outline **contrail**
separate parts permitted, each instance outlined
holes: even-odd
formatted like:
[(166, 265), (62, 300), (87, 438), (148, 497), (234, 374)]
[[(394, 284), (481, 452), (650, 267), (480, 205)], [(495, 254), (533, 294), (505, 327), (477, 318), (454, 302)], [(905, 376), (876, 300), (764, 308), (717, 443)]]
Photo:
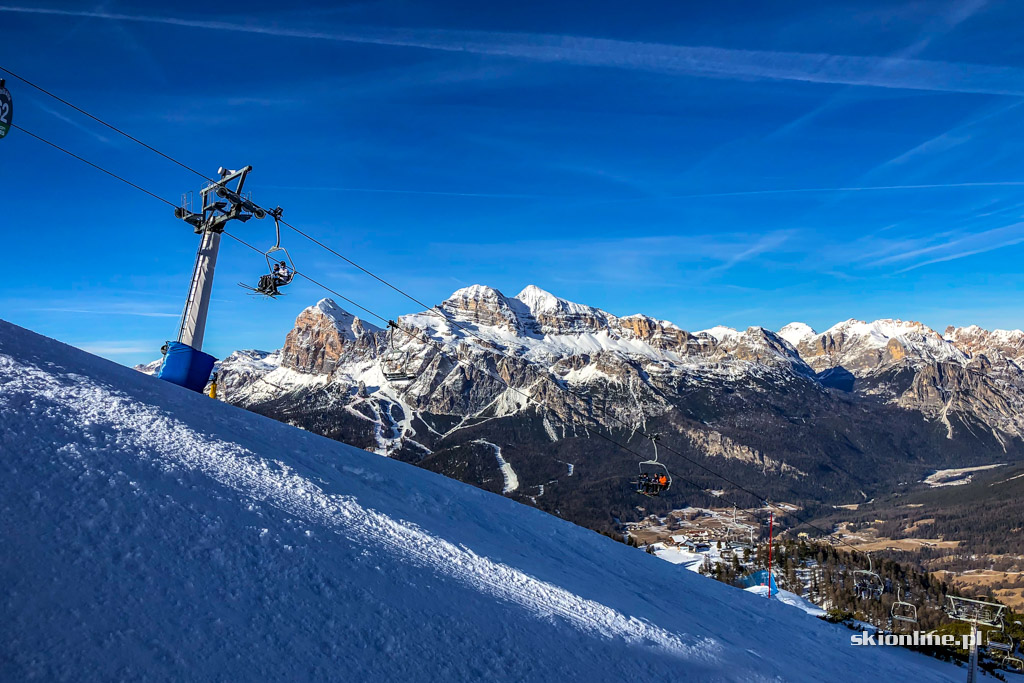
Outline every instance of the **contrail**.
[(524, 194), (494, 193), (482, 193), (447, 191), (439, 191), (404, 189), (368, 188), (337, 186), (299, 186), (277, 185), (254, 184), (254, 186), (269, 189), (355, 193), (392, 194), (400, 194), (453, 197), (527, 199), (555, 198), (552, 196)]
[(1024, 180), (1020, 181), (993, 181), (927, 184), (868, 186), (844, 186), (834, 187), (746, 190), (708, 193), (698, 193), (603, 200), (595, 203), (634, 203), (676, 199), (729, 197), (817, 193), (868, 192), (965, 188), (986, 187), (1005, 187), (1024, 186)]
[(992, 181), (988, 182), (971, 182), (936, 184), (889, 185), (883, 186), (854, 186), (844, 187), (759, 190), (683, 195), (678, 197), (703, 197), (757, 195), (799, 193), (859, 192), (909, 190), (985, 187), (1024, 186), (1024, 181)]
[(731, 79), (764, 79), (932, 91), (1024, 96), (1024, 70), (1012, 67), (933, 61), (892, 57), (857, 56), (730, 49), (702, 46), (685, 46), (559, 35), (446, 30), (366, 28), (335, 32), (173, 17), (0, 5), (1, 12), (93, 18), (295, 38), (405, 47), (516, 58), (542, 62), (625, 69), (666, 74)]

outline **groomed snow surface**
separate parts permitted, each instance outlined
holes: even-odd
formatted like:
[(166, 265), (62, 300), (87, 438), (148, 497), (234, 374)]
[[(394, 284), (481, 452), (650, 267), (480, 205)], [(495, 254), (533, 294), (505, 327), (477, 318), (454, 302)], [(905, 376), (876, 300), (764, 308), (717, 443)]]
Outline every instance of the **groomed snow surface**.
[(900, 649), (850, 647), (849, 631), (809, 617), (798, 609), (720, 584), (534, 509), (423, 470), (343, 445), (194, 394), (0, 321), (0, 513), (3, 517), (0, 562), (0, 678), (7, 680), (453, 681), (886, 680), (954, 680), (963, 677), (957, 668)]

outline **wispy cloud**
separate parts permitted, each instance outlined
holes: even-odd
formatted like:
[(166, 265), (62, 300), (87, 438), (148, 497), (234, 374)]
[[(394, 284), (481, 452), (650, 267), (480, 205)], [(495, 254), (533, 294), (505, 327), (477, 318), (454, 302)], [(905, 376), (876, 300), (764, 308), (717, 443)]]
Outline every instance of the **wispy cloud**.
[(1022, 101), (1017, 101), (992, 109), (961, 123), (938, 135), (930, 138), (920, 143), (883, 163), (869, 173), (884, 170), (890, 167), (903, 165), (922, 156), (941, 154), (946, 154), (953, 149), (970, 142), (973, 138), (970, 130), (980, 124), (989, 122), (993, 119), (1013, 111), (1024, 105)]
[(133, 310), (120, 310), (108, 308), (100, 309), (50, 307), (46, 308), (41, 308), (36, 310), (47, 312), (55, 312), (90, 315), (116, 315), (146, 317), (173, 318), (179, 318), (181, 313), (160, 312)]
[(933, 264), (955, 260), (1019, 244), (1024, 243), (1024, 222), (1015, 224), (978, 233), (920, 250), (909, 255), (908, 258), (914, 258), (925, 253), (939, 254), (932, 258), (906, 267), (896, 272), (903, 273)]
[(602, 200), (594, 203), (622, 203), (645, 202), (662, 200), (704, 198), (800, 194), (861, 192), (879, 192), (971, 188), (1024, 186), (1024, 180), (1008, 180), (1004, 181), (990, 181), (893, 185), (841, 186), (831, 187), (742, 190), (719, 192), (652, 196)]
[[(863, 192), (882, 192), (1006, 187), (1024, 186), (1024, 180), (1005, 180), (950, 183), (939, 183), (892, 185), (841, 186), (831, 187), (762, 189), (669, 195), (652, 195), (593, 200), (594, 204), (638, 203), (682, 199), (715, 198), (801, 194), (835, 194)], [(253, 186), (265, 189), (356, 193), (372, 193), (482, 198), (543, 199), (555, 199), (578, 200), (587, 198), (581, 196), (499, 193), (480, 193), (449, 191), (437, 191), (391, 188), (368, 188), (337, 186), (298, 186), (259, 184)]]
[[(958, 26), (979, 12), (988, 4), (988, 0), (954, 0), (943, 12), (941, 8), (932, 14), (932, 18), (925, 22), (916, 40), (891, 55), (890, 61), (904, 61), (918, 57), (929, 45), (951, 32)], [(847, 88), (831, 96), (808, 112), (789, 122), (768, 135), (766, 139), (772, 139), (788, 135), (801, 128), (821, 115), (858, 99), (854, 88)], [(879, 67), (884, 67), (886, 62), (879, 62)]]
[(729, 257), (721, 264), (710, 269), (712, 271), (721, 272), (729, 269), (741, 263), (755, 258), (760, 255), (774, 251), (789, 239), (793, 233), (789, 231), (777, 231), (760, 237), (753, 244)]
[(851, 259), (859, 268), (874, 268), (895, 265), (904, 267), (894, 272), (899, 274), (937, 263), (946, 262), (1019, 244), (1024, 243), (1024, 221), (972, 233), (956, 232), (951, 231), (922, 237), (911, 237), (879, 243), (868, 241), (860, 256)]
[(544, 195), (495, 193), (482, 193), (447, 191), (435, 191), (389, 188), (367, 188), (336, 186), (296, 186), (255, 184), (254, 187), (270, 189), (327, 192), (358, 193), (417, 195), (454, 197), (531, 199), (544, 198)]
[(127, 355), (151, 352), (155, 356), (159, 353), (159, 349), (154, 347), (153, 343), (140, 342), (112, 341), (96, 341), (92, 342), (72, 343), (72, 345), (86, 352), (102, 356), (110, 356)]
[[(798, 231), (792, 230), (777, 231), (664, 236), (631, 237), (619, 239), (585, 239), (519, 240), (496, 243), (433, 243), (431, 249), (472, 262), (501, 253), (504, 266), (534, 272), (559, 267), (559, 277), (577, 283), (627, 283), (631, 286), (652, 286), (660, 288), (682, 286), (691, 287), (718, 277), (742, 263), (755, 261), (772, 253), (782, 253), (795, 248), (788, 246)], [(567, 269), (566, 263), (574, 264)]]
[(33, 101), (34, 105), (54, 117), (91, 136), (97, 140), (106, 144), (111, 144), (111, 140), (107, 137), (95, 131), (88, 126), (38, 101)]
[(667, 74), (733, 79), (764, 79), (918, 90), (1024, 96), (1024, 70), (1012, 67), (899, 58), (730, 49), (704, 46), (685, 46), (546, 34), (524, 34), (447, 30), (364, 28), (344, 32), (148, 15), (133, 15), (99, 11), (66, 10), (25, 6), (0, 6), (0, 11), (151, 23), (294, 38), (418, 48), (429, 50), (486, 55), (596, 67), (608, 67)]

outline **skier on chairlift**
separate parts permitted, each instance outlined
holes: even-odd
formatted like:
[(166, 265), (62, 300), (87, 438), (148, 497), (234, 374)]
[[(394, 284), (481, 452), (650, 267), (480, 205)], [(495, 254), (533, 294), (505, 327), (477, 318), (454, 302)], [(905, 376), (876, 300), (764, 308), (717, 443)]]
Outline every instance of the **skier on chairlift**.
[(271, 273), (261, 276), (257, 289), (261, 293), (265, 294), (272, 297), (279, 295), (279, 287), (284, 286), (290, 283), (294, 276), (294, 272), (284, 260), (274, 265)]
[(638, 492), (647, 495), (656, 496), (666, 489), (668, 484), (668, 479), (666, 475), (662, 474), (651, 474), (644, 472), (639, 475), (638, 480)]
[(294, 272), (288, 265), (286, 261), (281, 261), (275, 266), (274, 273), (275, 286), (284, 286), (290, 283), (294, 276)]

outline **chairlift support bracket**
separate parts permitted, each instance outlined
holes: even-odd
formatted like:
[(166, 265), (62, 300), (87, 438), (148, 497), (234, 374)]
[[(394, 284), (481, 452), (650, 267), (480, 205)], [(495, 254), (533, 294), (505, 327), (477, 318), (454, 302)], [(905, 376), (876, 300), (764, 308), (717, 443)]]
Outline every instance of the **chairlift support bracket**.
[(969, 622), (992, 627), (1002, 627), (1006, 606), (994, 603), (973, 599), (949, 595), (947, 597), (949, 604), (946, 609), (947, 616), (955, 620)]

